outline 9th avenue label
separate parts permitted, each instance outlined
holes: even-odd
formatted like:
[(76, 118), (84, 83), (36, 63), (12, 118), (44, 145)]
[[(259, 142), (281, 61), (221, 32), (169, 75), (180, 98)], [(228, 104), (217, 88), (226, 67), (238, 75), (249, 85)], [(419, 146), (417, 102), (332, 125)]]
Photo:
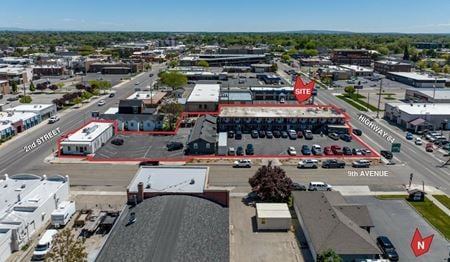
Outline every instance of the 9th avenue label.
[(30, 144), (23, 147), (24, 151), (27, 152), (28, 152), (32, 150), (56, 136), (61, 133), (60, 128), (58, 127), (43, 135), (34, 141)]

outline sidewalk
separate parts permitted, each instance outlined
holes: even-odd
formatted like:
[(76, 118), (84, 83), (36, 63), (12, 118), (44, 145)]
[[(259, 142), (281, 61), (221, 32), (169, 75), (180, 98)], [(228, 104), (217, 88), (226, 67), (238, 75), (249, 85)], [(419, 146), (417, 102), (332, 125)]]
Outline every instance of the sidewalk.
[(450, 217), (450, 210), (435, 198), (430, 194), (426, 194), (426, 197), (434, 204), (441, 209), (444, 213)]

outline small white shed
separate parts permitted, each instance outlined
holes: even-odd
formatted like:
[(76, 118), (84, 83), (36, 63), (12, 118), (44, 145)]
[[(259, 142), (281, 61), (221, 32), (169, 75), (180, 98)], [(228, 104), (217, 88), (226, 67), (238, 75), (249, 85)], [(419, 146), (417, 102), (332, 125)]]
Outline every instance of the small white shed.
[(227, 145), (227, 133), (225, 132), (221, 132), (219, 133), (218, 144), (218, 149), (217, 154), (222, 156), (227, 155), (228, 148)]
[(290, 229), (291, 225), (291, 215), (288, 207), (286, 203), (256, 203), (256, 212), (257, 226), (258, 230), (273, 230), (286, 231)]

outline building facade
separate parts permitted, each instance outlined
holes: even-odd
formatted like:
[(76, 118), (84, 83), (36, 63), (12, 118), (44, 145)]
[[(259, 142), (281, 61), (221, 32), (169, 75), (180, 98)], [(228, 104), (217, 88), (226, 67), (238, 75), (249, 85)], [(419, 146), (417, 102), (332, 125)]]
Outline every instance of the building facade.
[(336, 64), (346, 64), (353, 65), (366, 66), (370, 66), (373, 61), (372, 57), (369, 51), (368, 50), (358, 49), (336, 49), (332, 51), (331, 57), (331, 61)]
[(389, 72), (386, 76), (388, 79), (406, 84), (414, 87), (421, 88), (441, 88), (445, 87), (446, 83), (446, 80), (442, 78), (434, 77), (428, 75), (415, 73), (411, 72)]
[(381, 61), (375, 61), (374, 64), (374, 71), (382, 74), (386, 74), (389, 72), (411, 72), (411, 64), (402, 62), (383, 60), (379, 60)]

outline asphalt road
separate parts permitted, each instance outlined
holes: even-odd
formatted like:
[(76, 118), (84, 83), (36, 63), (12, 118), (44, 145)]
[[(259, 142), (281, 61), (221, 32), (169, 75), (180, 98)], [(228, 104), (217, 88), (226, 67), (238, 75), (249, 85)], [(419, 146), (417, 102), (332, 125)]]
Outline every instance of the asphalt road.
[[(399, 164), (403, 164), (401, 169), (397, 170), (403, 175), (408, 175), (407, 182), (410, 172), (414, 174), (413, 179), (413, 183), (420, 184), (424, 181), (426, 185), (432, 185), (449, 194), (450, 194), (450, 166), (441, 168), (442, 162), (446, 160), (442, 155), (426, 153), (424, 149), (415, 145), (405, 139), (405, 132), (381, 119), (376, 119), (377, 124), (381, 127), (393, 137), (395, 138), (395, 141), (401, 143), (401, 153), (394, 153), (394, 161)], [(363, 124), (357, 119), (360, 112), (345, 102), (337, 98), (332, 93), (337, 91), (319, 89), (315, 102), (319, 104), (332, 104), (345, 109), (350, 116), (352, 126), (363, 131), (362, 139), (369, 145), (376, 150), (386, 149), (390, 150), (391, 144), (377, 133)], [(279, 70), (292, 69), (290, 67), (278, 62)], [(382, 111), (379, 116), (382, 117)]]
[(78, 109), (67, 109), (67, 111), (59, 113), (61, 116), (61, 120), (54, 124), (41, 123), (39, 126), (26, 131), (26, 135), (22, 135), (19, 139), (17, 136), (14, 140), (0, 146), (0, 174), (6, 173), (11, 175), (19, 173), (26, 173), (35, 170), (35, 166), (40, 166), (45, 158), (51, 154), (52, 150), (56, 147), (57, 136), (26, 153), (23, 146), (29, 145), (44, 134), (49, 132), (57, 127), (64, 133), (71, 131), (79, 127), (90, 119), (90, 115), (92, 111), (98, 111), (103, 112), (112, 106), (118, 105), (120, 99), (130, 95), (134, 92), (135, 82), (139, 82), (141, 87), (149, 85), (157, 78), (157, 73), (161, 65), (155, 65), (153, 69), (154, 76), (150, 79), (149, 74), (150, 72), (140, 75), (131, 81), (127, 82), (119, 87), (113, 88), (116, 92), (115, 98), (105, 98), (106, 104), (100, 108), (96, 102), (89, 105), (85, 105)]

